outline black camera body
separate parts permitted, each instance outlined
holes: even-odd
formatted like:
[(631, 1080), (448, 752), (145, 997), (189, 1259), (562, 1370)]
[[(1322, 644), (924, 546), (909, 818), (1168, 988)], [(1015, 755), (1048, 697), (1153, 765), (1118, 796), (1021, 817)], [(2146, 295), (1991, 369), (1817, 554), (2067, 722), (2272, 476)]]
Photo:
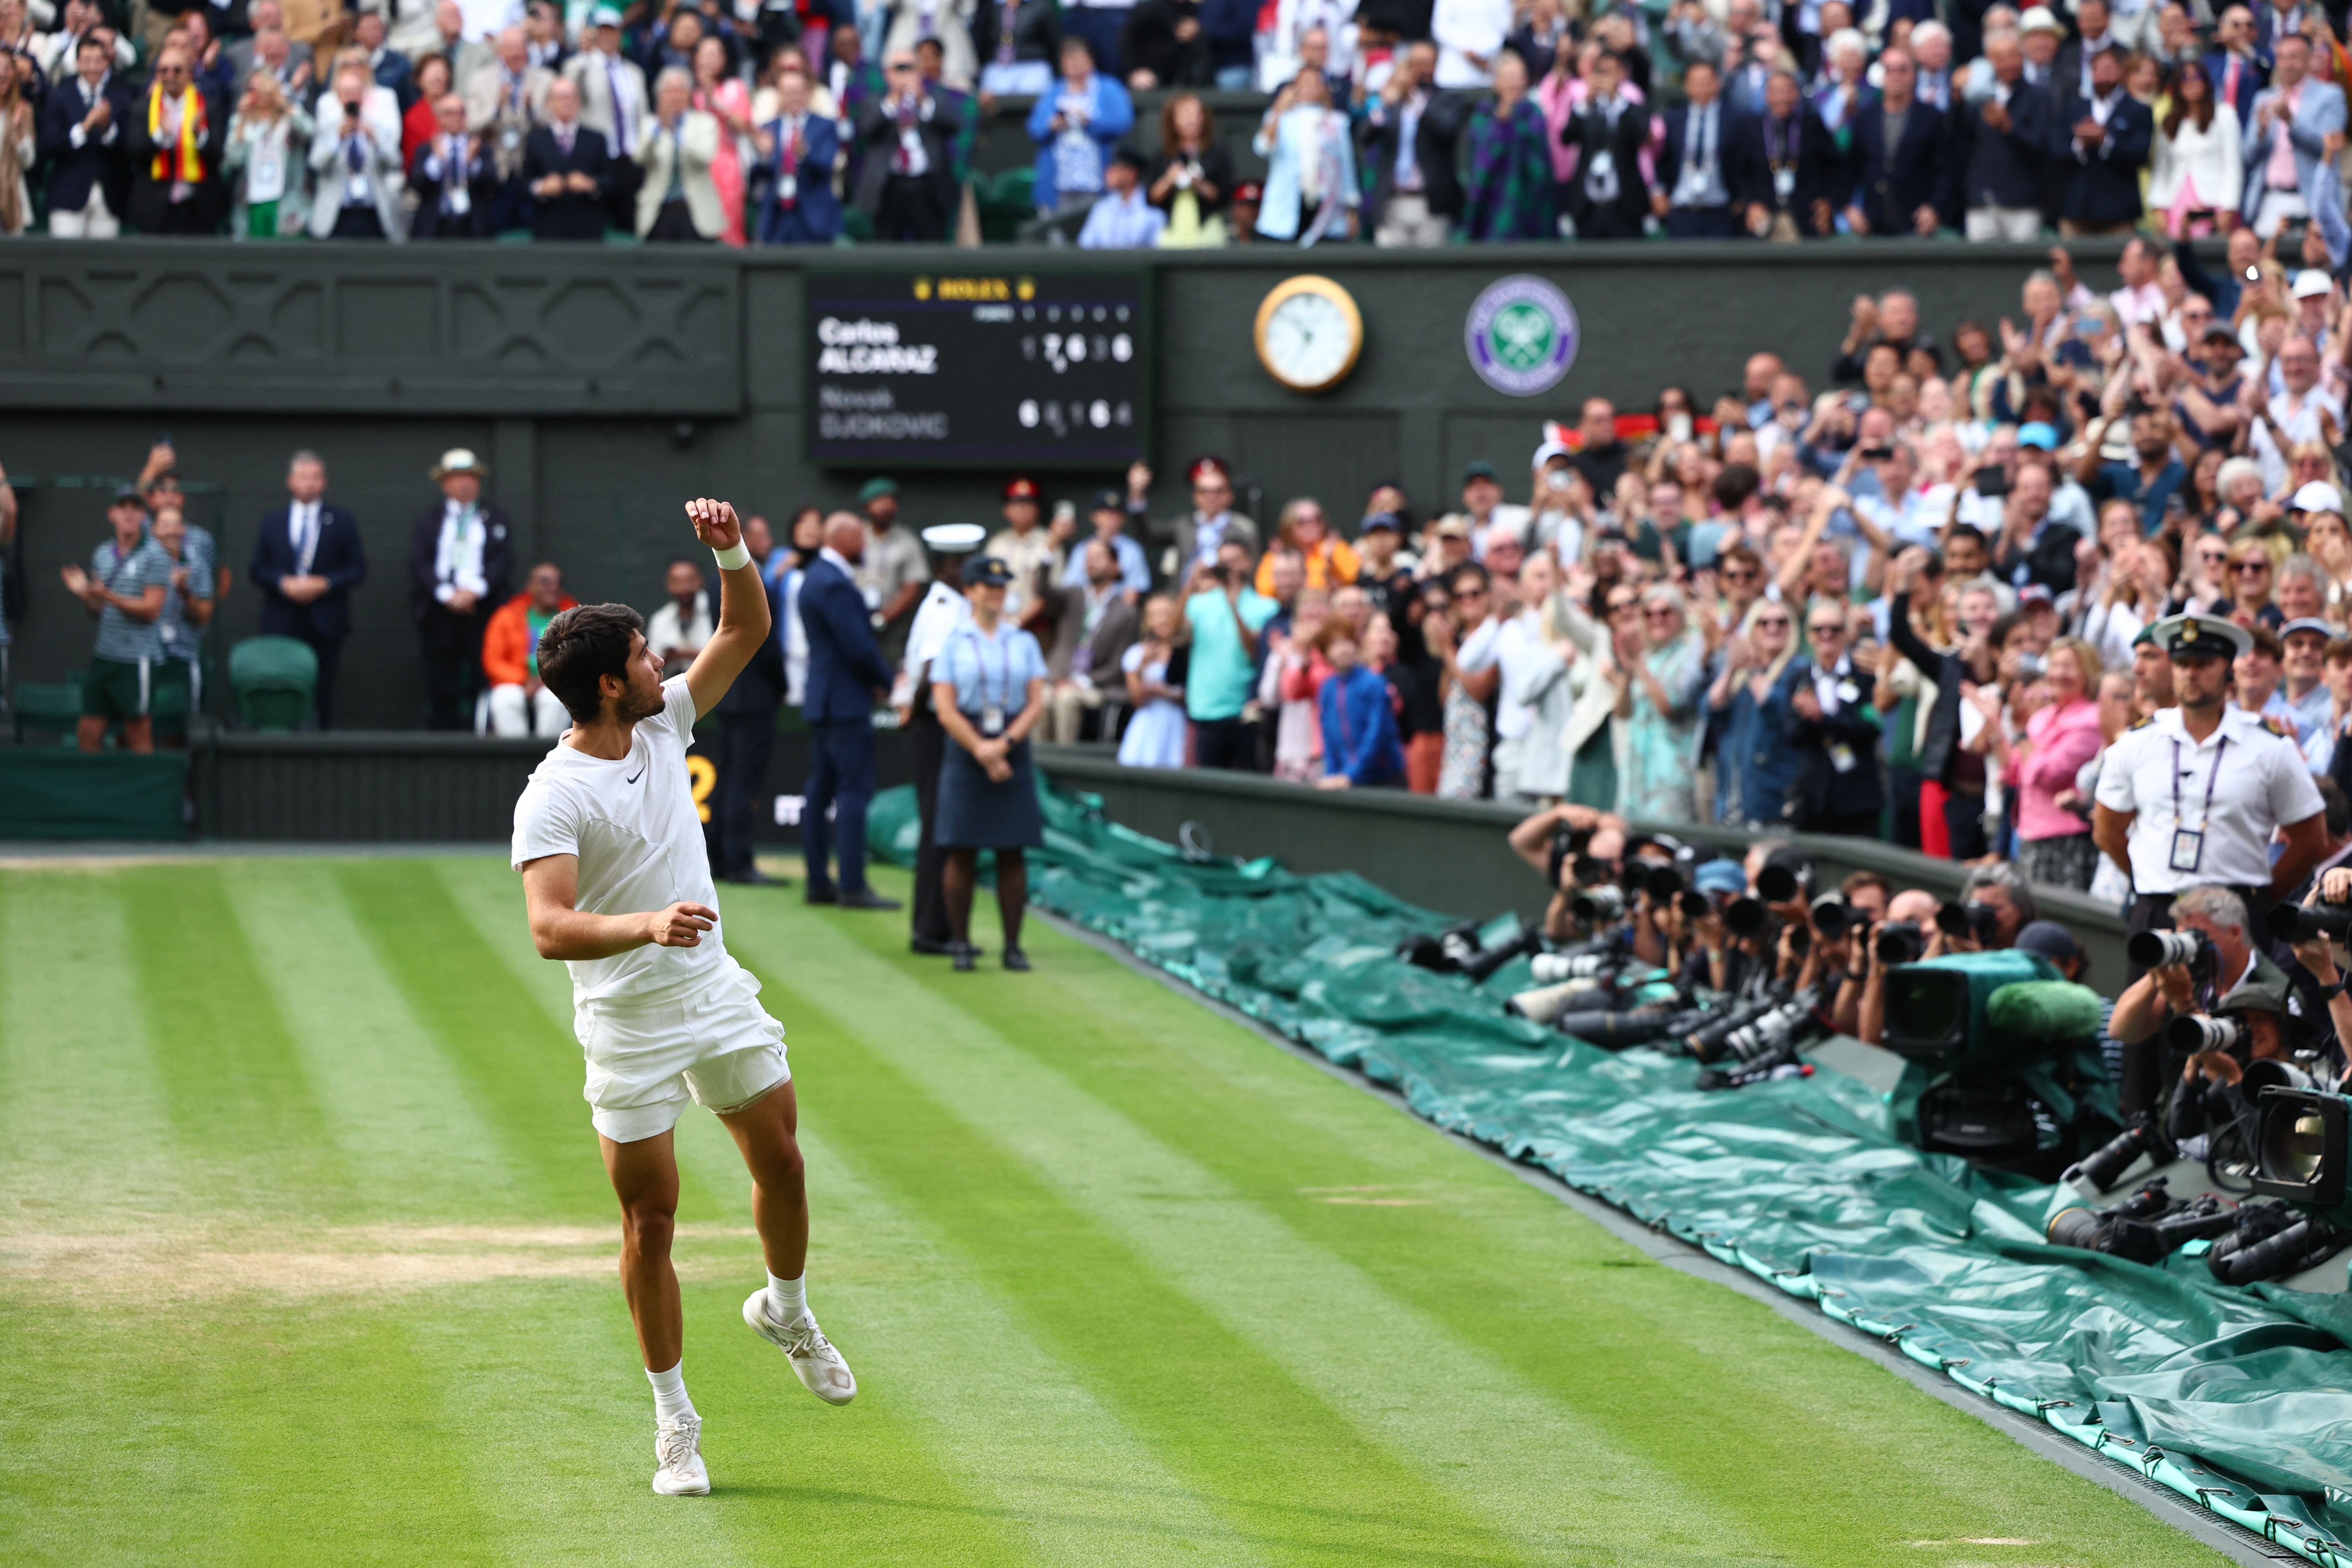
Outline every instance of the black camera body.
[(1936, 918), (1937, 927), (1948, 937), (1975, 940), (1980, 946), (1997, 940), (2000, 910), (1996, 907), (1984, 901), (1972, 900), (1965, 902), (1947, 901), (1939, 906)]
[(2103, 1253), (2152, 1265), (2189, 1240), (2223, 1237), (2240, 1226), (2242, 1211), (2221, 1194), (2207, 1194), (2177, 1206), (2167, 1190), (2168, 1178), (2158, 1175), (2120, 1202), (2099, 1211), (2079, 1206), (2063, 1209), (2051, 1219), (2045, 1232), (2052, 1244)]

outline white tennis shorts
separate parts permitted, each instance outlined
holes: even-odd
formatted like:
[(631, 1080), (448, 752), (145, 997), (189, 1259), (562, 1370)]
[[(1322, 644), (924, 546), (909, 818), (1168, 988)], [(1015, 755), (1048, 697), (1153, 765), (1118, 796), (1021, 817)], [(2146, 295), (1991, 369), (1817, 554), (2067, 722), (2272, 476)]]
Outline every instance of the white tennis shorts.
[(741, 1109), (791, 1078), (782, 1026), (759, 1005), (759, 981), (730, 958), (725, 968), (692, 992), (647, 1003), (628, 997), (593, 999), (575, 1006), (575, 1032), (587, 1062), (583, 1097), (593, 1108), (592, 1121), (599, 1132), (619, 1143), (643, 1141), (673, 1128), (689, 1100), (722, 1113)]

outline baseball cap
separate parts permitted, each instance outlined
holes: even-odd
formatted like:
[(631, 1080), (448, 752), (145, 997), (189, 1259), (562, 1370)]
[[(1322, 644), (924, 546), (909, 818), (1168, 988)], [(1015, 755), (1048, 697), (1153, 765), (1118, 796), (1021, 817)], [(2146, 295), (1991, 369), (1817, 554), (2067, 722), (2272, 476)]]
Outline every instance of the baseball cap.
[(2289, 510), (2298, 511), (2324, 511), (2343, 515), (2345, 508), (2340, 494), (2335, 486), (2323, 480), (2313, 480), (2303, 485), (2294, 493)]
[(136, 485), (127, 483), (117, 487), (111, 504), (133, 503), (145, 506), (145, 495)]
[(2057, 963), (2080, 960), (2084, 956), (2082, 949), (2071, 932), (2063, 925), (2053, 921), (2036, 920), (2021, 928), (2014, 943), (2016, 950), (2034, 954)]
[(1707, 860), (1695, 868), (1690, 879), (1695, 890), (1703, 893), (1722, 893), (1737, 896), (1746, 894), (1748, 883), (1742, 862), (1727, 858)]
[(2021, 426), (2016, 436), (2020, 447), (2037, 447), (2046, 451), (2054, 451), (2058, 444), (2057, 431), (2053, 426), (2042, 421), (2032, 421)]
[(857, 498), (860, 504), (869, 503), (873, 500), (884, 497), (897, 497), (901, 489), (896, 481), (886, 477), (878, 477), (868, 480), (860, 489)]
[(2314, 633), (2332, 641), (2338, 634), (2336, 628), (2324, 618), (2314, 616), (2303, 616), (2287, 622), (2279, 628), (2282, 638), (2299, 633)]
[(1483, 460), (1471, 462), (1465, 469), (1461, 483), (1465, 486), (1474, 481), (1482, 479), (1490, 482), (1500, 483), (1499, 475), (1492, 464)]
[(1039, 489), (1034, 480), (1025, 476), (1017, 476), (1007, 481), (1003, 489), (1003, 500), (1009, 501), (1019, 500), (1036, 500), (1040, 494)]
[(2297, 300), (2327, 296), (2332, 290), (2331, 281), (2326, 274), (2315, 268), (2306, 268), (2295, 274), (2291, 286), (2291, 296)]
[(1554, 458), (1563, 458), (1572, 456), (1570, 450), (1565, 444), (1556, 441), (1547, 440), (1536, 449), (1531, 466), (1539, 467)]
[(1125, 497), (1118, 489), (1106, 487), (1096, 492), (1090, 503), (1089, 510), (1112, 510), (1125, 512)]
[(1359, 530), (1360, 533), (1381, 529), (1402, 533), (1402, 522), (1394, 512), (1383, 510), (1368, 515), (1361, 521)]

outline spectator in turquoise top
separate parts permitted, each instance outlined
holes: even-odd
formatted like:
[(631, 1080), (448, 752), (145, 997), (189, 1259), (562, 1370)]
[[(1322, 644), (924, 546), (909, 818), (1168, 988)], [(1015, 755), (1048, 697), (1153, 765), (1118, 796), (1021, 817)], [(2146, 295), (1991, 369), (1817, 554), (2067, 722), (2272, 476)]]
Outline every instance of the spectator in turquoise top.
[(1185, 685), (1186, 709), (1194, 727), (1194, 762), (1197, 766), (1255, 772), (1256, 735), (1241, 716), (1255, 683), (1259, 635), (1281, 606), (1249, 586), (1249, 550), (1240, 541), (1228, 539), (1219, 544), (1214, 563), (1197, 566), (1188, 585), (1184, 613), (1192, 633), (1192, 649)]
[(158, 679), (172, 679), (178, 661), (166, 659), (159, 624), (177, 564), (146, 532), (147, 516), (143, 497), (134, 485), (121, 488), (108, 513), (113, 534), (94, 550), (89, 570), (69, 563), (60, 570), (61, 581), (99, 623), (94, 656), (84, 680), (78, 742), (82, 752), (99, 752), (110, 723), (121, 722), (124, 748), (136, 752), (152, 752), (153, 693)]
[(1323, 627), (1317, 642), (1331, 669), (1318, 693), (1325, 772), (1317, 787), (1328, 789), (1402, 786), (1405, 773), (1390, 682), (1362, 661), (1360, 636), (1350, 621), (1335, 615)]

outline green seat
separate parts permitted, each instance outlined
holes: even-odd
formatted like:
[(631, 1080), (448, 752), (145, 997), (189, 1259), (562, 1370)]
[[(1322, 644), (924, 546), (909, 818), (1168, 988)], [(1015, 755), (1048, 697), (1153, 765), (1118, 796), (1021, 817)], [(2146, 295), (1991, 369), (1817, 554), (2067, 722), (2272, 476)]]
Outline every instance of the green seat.
[(15, 738), (21, 745), (28, 734), (72, 736), (76, 731), (80, 715), (82, 674), (78, 671), (69, 673), (66, 680), (58, 684), (20, 683), (16, 689), (13, 710)]
[(983, 242), (992, 244), (1015, 243), (1021, 225), (1034, 218), (1034, 169), (1031, 165), (1004, 170), (992, 177), (983, 174), (974, 176), (974, 196)]
[(240, 720), (257, 730), (289, 731), (297, 729), (312, 710), (318, 677), (317, 656), (311, 648), (296, 638), (266, 635), (238, 642), (229, 652), (229, 679)]
[(872, 215), (854, 205), (845, 205), (842, 212), (843, 224), (840, 237), (852, 244), (860, 245), (871, 243), (873, 238)]

